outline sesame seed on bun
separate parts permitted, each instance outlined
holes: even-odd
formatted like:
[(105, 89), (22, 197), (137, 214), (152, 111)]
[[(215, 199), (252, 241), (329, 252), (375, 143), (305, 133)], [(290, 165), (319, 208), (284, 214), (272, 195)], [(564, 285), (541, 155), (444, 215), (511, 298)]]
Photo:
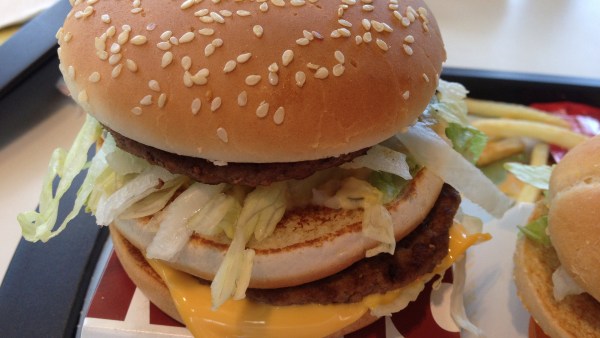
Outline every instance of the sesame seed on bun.
[(379, 143), (413, 122), (423, 111), (435, 91), (445, 54), (439, 30), (422, 0), (391, 1), (385, 6), (353, 1), (236, 1), (231, 3), (187, 0), (174, 5), (158, 1), (126, 2), (99, 1), (92, 5), (78, 0), (59, 33), (61, 69), (73, 97), (92, 115), (107, 127), (137, 142), (175, 154), (226, 162), (292, 162), (319, 159), (352, 152)]

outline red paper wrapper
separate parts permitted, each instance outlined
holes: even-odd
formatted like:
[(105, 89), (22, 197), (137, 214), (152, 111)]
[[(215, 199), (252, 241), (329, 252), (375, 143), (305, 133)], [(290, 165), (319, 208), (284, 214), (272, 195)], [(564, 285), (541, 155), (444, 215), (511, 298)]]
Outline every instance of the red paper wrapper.
[[(120, 337), (138, 334), (145, 337), (191, 337), (189, 331), (182, 325), (169, 317), (148, 301), (127, 276), (116, 256), (112, 253), (93, 298), (82, 329), (82, 337), (94, 338), (99, 337)], [(449, 270), (445, 275), (440, 286), (436, 290), (432, 290), (432, 282), (428, 283), (426, 287), (415, 302), (411, 303), (406, 309), (389, 317), (383, 317), (371, 325), (351, 334), (344, 336), (348, 338), (390, 338), (394, 337), (419, 338), (425, 337), (456, 338), (460, 337), (459, 331), (449, 315), (450, 295), (452, 288), (452, 275)]]
[[(551, 113), (559, 116), (570, 123), (572, 130), (585, 135), (592, 136), (600, 134), (600, 109), (598, 108), (582, 104), (571, 102), (554, 102), (552, 103), (535, 103), (531, 105), (531, 107)], [(557, 163), (566, 154), (567, 150), (556, 146), (551, 146), (551, 153), (554, 159)]]

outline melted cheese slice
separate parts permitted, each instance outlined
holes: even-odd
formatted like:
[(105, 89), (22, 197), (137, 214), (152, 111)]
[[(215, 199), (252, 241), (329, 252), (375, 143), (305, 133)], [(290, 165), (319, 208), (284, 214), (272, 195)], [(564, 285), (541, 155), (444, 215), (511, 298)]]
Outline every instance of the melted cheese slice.
[(275, 306), (243, 300), (229, 300), (216, 311), (211, 310), (211, 301), (210, 286), (198, 283), (195, 277), (171, 268), (157, 260), (149, 260), (150, 264), (167, 284), (180, 315), (187, 327), (195, 337), (225, 337), (252, 336), (268, 338), (283, 337), (322, 337), (336, 332), (358, 320), (370, 309), (393, 302), (408, 288), (420, 287), (436, 274), (440, 275), (473, 244), (492, 237), (488, 234), (480, 234), (468, 235), (462, 225), (455, 223), (450, 230), (449, 253), (435, 269), (432, 273), (426, 275), (404, 288), (388, 292), (381, 295), (372, 295), (357, 303), (325, 305), (314, 304), (293, 306)]

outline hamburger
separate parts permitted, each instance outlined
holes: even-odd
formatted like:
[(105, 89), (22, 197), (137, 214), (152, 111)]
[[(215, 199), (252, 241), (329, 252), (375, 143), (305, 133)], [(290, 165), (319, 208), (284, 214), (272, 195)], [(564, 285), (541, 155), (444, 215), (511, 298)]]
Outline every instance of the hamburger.
[(597, 182), (600, 175), (600, 137), (596, 136), (572, 149), (554, 168), (550, 177), (547, 201), (540, 203), (532, 216), (533, 220), (524, 231), (530, 235), (519, 237), (514, 257), (515, 263), (514, 276), (519, 296), (533, 318), (545, 333), (552, 337), (600, 337), (600, 272), (598, 268), (600, 261), (600, 251), (598, 247), (598, 234), (600, 229), (599, 214), (597, 204), (600, 199), (600, 187)]
[[(72, 97), (89, 115), (70, 151), (56, 151), (50, 163), (49, 182), (57, 175), (62, 177), (55, 193), (47, 182), (38, 211), (19, 215), (25, 239), (46, 241), (57, 235), (83, 206), (95, 216), (99, 225), (109, 225), (115, 250), (129, 276), (154, 304), (187, 326), (196, 336), (340, 336), (405, 307), (435, 275), (441, 275), (473, 244), (487, 238), (457, 216), (461, 192), (499, 216), (510, 204), (470, 163), (483, 145), (481, 134), (465, 123), (464, 87), (439, 80), (445, 52), (437, 24), (422, 1), (359, 2), (351, 1), (181, 1), (176, 3), (131, 1), (75, 1), (63, 27), (58, 32), (60, 67)], [(72, 211), (56, 228), (56, 207), (76, 174), (88, 169)], [(87, 166), (87, 149), (95, 143), (99, 149)]]

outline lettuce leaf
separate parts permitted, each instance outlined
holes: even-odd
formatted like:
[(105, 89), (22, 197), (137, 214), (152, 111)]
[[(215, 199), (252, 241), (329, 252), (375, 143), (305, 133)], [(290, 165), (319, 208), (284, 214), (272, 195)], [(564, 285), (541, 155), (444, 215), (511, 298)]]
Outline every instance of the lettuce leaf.
[(382, 199), (382, 203), (385, 204), (389, 203), (398, 197), (407, 185), (409, 181), (406, 180), (399, 176), (390, 173), (377, 171), (372, 171), (367, 180), (370, 184), (379, 190), (383, 195)]
[(549, 190), (549, 185), (550, 178), (552, 171), (552, 167), (547, 165), (536, 166), (528, 165), (520, 163), (511, 162), (504, 165), (505, 169), (513, 174), (520, 180), (537, 188), (544, 190)]
[[(89, 148), (101, 139), (102, 127), (95, 119), (88, 115), (84, 124), (69, 151), (58, 149), (54, 151), (44, 181), (40, 197), (39, 212), (33, 211), (20, 213), (17, 218), (20, 224), (24, 238), (29, 241), (36, 242), (40, 240), (45, 242), (57, 235), (65, 229), (69, 221), (74, 218), (86, 201), (93, 186), (94, 176), (99, 175), (100, 168), (94, 167), (94, 170), (89, 170), (87, 175), (93, 174), (86, 178), (83, 185), (79, 190), (77, 197), (71, 211), (55, 231), (60, 200), (70, 187), (76, 176), (85, 169), (88, 162), (87, 157)], [(53, 194), (53, 182), (56, 176), (60, 177), (56, 191)]]
[(476, 162), (485, 148), (488, 138), (484, 133), (470, 126), (464, 126), (457, 123), (449, 123), (448, 127), (445, 129), (445, 133), (448, 138), (452, 142), (454, 150), (455, 150), (472, 163)]
[(548, 216), (546, 215), (536, 219), (524, 226), (518, 226), (521, 232), (525, 235), (530, 239), (538, 243), (547, 247), (551, 247), (551, 242), (549, 237), (546, 231), (548, 224)]

